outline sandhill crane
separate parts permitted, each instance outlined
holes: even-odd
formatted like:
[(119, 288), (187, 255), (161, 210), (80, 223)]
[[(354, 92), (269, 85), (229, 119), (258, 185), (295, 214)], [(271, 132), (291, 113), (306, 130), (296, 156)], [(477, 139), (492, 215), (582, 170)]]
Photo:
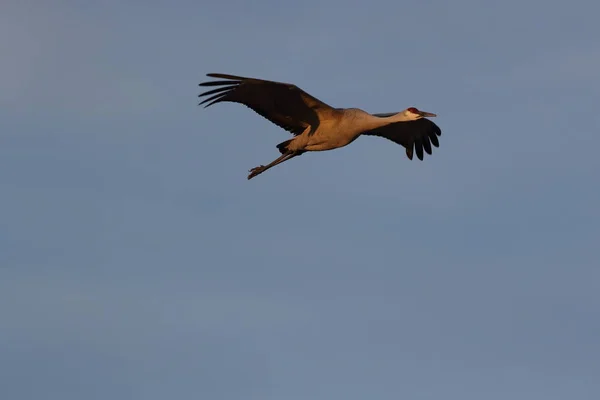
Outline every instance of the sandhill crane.
[(249, 171), (248, 180), (281, 163), (307, 152), (330, 150), (343, 147), (351, 143), (361, 135), (367, 135), (384, 137), (405, 147), (407, 158), (413, 160), (413, 148), (419, 159), (423, 160), (423, 151), (432, 155), (432, 146), (439, 147), (438, 137), (442, 134), (440, 128), (426, 117), (433, 117), (437, 115), (411, 107), (397, 113), (371, 114), (357, 108), (334, 108), (317, 99), (293, 84), (215, 73), (211, 73), (206, 76), (225, 80), (202, 82), (199, 86), (217, 86), (219, 87), (202, 93), (198, 97), (214, 95), (203, 100), (199, 105), (205, 104), (205, 108), (218, 102), (232, 102), (241, 103), (295, 136), (277, 145), (281, 155), (271, 163), (253, 168)]

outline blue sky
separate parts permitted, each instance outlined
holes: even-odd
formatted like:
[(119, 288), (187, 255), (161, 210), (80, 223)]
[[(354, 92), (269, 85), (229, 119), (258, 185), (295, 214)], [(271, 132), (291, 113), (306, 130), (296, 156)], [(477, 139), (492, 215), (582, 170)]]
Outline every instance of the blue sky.
[[(591, 0), (478, 2), (474, 0), (405, 2), (387, 1), (239, 1), (53, 2), (4, 0), (0, 14), (0, 361), (0, 394), (3, 399), (139, 399), (192, 398), (217, 400), (448, 399), (600, 399), (600, 192), (599, 127), (600, 82), (599, 3)], [(223, 104), (205, 109), (197, 107), (198, 85), (210, 71), (292, 82), (330, 104), (376, 112), (399, 111), (411, 105), (438, 114), (441, 147), (423, 162), (407, 160), (401, 147), (379, 138), (362, 138), (342, 150), (301, 156), (247, 182), (247, 170), (277, 157), (276, 144), (290, 137), (286, 132), (239, 105)]]

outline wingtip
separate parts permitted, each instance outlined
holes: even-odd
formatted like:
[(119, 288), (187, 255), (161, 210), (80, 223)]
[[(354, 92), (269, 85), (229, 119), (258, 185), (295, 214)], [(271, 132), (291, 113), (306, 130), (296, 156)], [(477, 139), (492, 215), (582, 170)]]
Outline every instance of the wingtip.
[(220, 73), (207, 73), (206, 76), (213, 78), (218, 78), (234, 80), (240, 80), (250, 79), (245, 77), (235, 75)]

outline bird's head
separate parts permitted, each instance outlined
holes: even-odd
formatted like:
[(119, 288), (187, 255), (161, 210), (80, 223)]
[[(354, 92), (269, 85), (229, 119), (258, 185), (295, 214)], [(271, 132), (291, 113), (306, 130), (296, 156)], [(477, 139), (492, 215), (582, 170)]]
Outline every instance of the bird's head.
[(407, 108), (404, 112), (405, 116), (408, 120), (417, 120), (426, 117), (436, 117), (436, 114), (423, 111), (419, 110), (418, 109), (414, 107), (409, 107), (411, 108)]

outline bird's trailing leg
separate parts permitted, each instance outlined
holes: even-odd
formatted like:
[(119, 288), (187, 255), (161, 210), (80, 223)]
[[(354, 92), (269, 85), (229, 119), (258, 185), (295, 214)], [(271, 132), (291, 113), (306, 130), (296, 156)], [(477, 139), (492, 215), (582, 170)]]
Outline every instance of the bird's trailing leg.
[(268, 165), (264, 166), (263, 165), (253, 168), (249, 171), (248, 180), (249, 180), (256, 176), (277, 165), (303, 153), (300, 152), (287, 152), (279, 157)]

